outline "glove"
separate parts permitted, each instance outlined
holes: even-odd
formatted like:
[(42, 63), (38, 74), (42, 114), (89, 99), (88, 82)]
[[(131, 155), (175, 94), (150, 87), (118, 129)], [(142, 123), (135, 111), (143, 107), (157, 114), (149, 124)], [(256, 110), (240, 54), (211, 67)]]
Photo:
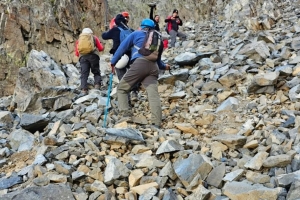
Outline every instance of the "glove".
[(112, 64), (110, 64), (111, 68), (113, 74), (115, 74), (115, 66)]

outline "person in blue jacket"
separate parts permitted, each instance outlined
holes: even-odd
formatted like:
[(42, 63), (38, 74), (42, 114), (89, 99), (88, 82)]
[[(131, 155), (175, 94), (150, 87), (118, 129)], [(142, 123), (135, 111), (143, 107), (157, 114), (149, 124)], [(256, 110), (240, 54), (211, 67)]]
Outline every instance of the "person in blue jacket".
[(141, 48), (143, 44), (146, 37), (146, 31), (150, 29), (154, 29), (156, 24), (150, 19), (145, 19), (140, 23), (141, 30), (137, 30), (132, 33), (123, 41), (121, 43), (111, 60), (111, 66), (114, 73), (114, 66), (124, 53), (127, 49), (131, 48), (131, 58), (130, 62), (131, 64), (130, 68), (120, 81), (117, 88), (118, 108), (120, 112), (121, 118), (129, 120), (131, 119), (132, 115), (127, 99), (127, 96), (132, 86), (139, 82), (144, 86), (147, 92), (151, 114), (151, 120), (152, 124), (157, 128), (161, 127), (162, 115), (160, 97), (158, 91), (158, 81), (159, 69), (166, 70), (170, 69), (170, 66), (161, 61), (161, 56), (163, 49), (163, 45), (161, 45), (157, 61), (150, 61), (145, 58), (140, 54), (138, 53), (138, 49), (135, 47)]

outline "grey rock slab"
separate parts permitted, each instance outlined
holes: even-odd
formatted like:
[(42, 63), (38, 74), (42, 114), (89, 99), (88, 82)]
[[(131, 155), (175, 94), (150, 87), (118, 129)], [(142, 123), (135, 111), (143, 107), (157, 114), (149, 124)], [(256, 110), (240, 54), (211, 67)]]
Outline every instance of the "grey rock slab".
[(48, 160), (44, 157), (45, 156), (40, 154), (36, 156), (34, 161), (33, 164), (34, 165), (42, 165), (46, 163), (47, 161)]
[(2, 196), (1, 199), (2, 200), (47, 200), (52, 199), (71, 200), (75, 200), (71, 191), (70, 188), (62, 184), (52, 184), (42, 187), (37, 186), (29, 187), (25, 189), (16, 191)]
[(287, 174), (283, 174), (276, 176), (277, 181), (279, 186), (282, 187), (289, 187), (296, 179), (300, 179), (300, 170), (297, 171), (292, 173)]
[(211, 191), (205, 188), (203, 185), (199, 184), (199, 185), (194, 191), (193, 189), (193, 193), (187, 197), (185, 198), (188, 200), (207, 200), (209, 199), (211, 195)]
[(36, 115), (24, 113), (21, 117), (20, 126), (24, 129), (30, 131), (31, 133), (35, 133), (37, 131), (43, 132), (43, 130), (49, 123), (49, 119), (45, 118), (48, 116), (40, 115)]
[(212, 52), (198, 53), (184, 52), (175, 57), (175, 62), (180, 65), (195, 65), (200, 59), (204, 58), (208, 58), (214, 53)]
[(178, 199), (175, 193), (172, 189), (168, 188), (170, 189), (165, 190), (164, 195), (162, 200), (178, 200)]
[(85, 173), (81, 171), (74, 171), (71, 175), (71, 176), (73, 180), (77, 180), (85, 176)]
[(174, 85), (174, 83), (178, 80), (182, 81), (186, 81), (188, 79), (189, 75), (189, 70), (187, 69), (181, 69), (172, 71), (172, 74), (163, 75), (158, 78), (159, 83), (164, 84), (170, 84)]
[(254, 55), (252, 54), (257, 54), (261, 57), (265, 59), (269, 57), (270, 55), (270, 50), (267, 45), (266, 42), (262, 41), (257, 41), (259, 42), (254, 42), (246, 45), (242, 48), (240, 49), (239, 54), (250, 56)]
[(268, 156), (269, 154), (266, 152), (259, 152), (243, 166), (247, 167), (245, 168), (248, 168), (256, 170), (260, 170), (263, 165), (263, 163)]
[(106, 134), (119, 137), (125, 138), (131, 140), (144, 141), (144, 139), (142, 135), (137, 129), (129, 128), (107, 128), (109, 129), (105, 129)]
[(247, 180), (248, 180), (254, 183), (258, 183), (262, 184), (266, 183), (270, 183), (270, 176), (256, 172), (250, 171), (249, 170), (246, 174), (246, 176)]
[(190, 154), (188, 158), (182, 160), (178, 160), (174, 163), (173, 167), (175, 172), (182, 183), (185, 187), (188, 187), (189, 185), (193, 180), (195, 176), (199, 173), (203, 181), (208, 175), (211, 170), (212, 170), (213, 166), (209, 159), (205, 155), (195, 154)]
[(220, 187), (222, 183), (222, 180), (225, 174), (225, 169), (226, 171), (225, 165), (226, 164), (222, 163), (221, 164), (213, 169), (208, 176), (206, 180), (208, 184), (217, 188), (221, 188)]
[(0, 127), (11, 128), (13, 127), (14, 119), (12, 115), (9, 111), (0, 111)]
[(263, 163), (263, 166), (268, 168), (277, 167), (285, 167), (289, 164), (291, 163), (291, 156), (286, 154), (281, 154), (283, 155), (272, 156), (268, 157)]
[(172, 165), (172, 163), (170, 160), (160, 171), (159, 176), (164, 177), (164, 176), (168, 176), (170, 179), (174, 180), (178, 177), (177, 176)]
[(234, 85), (238, 83), (242, 80), (244, 79), (244, 75), (240, 72), (239, 71), (234, 69), (230, 69), (227, 73), (217, 80), (222, 84), (222, 85), (229, 88)]
[(229, 97), (229, 98), (222, 102), (220, 106), (216, 109), (216, 113), (224, 111), (232, 111), (237, 109), (239, 105), (239, 103), (238, 99), (237, 99), (233, 97)]
[(159, 160), (154, 157), (145, 157), (147, 158), (142, 158), (136, 165), (137, 168), (147, 168), (151, 169), (156, 168), (161, 168), (165, 166), (165, 163)]
[(293, 67), (295, 66), (291, 65), (286, 65), (282, 66), (276, 67), (275, 71), (278, 71), (280, 74), (280, 76), (288, 76), (292, 74), (293, 72)]
[(85, 102), (91, 102), (95, 100), (96, 98), (97, 100), (99, 96), (100, 95), (96, 93), (93, 93), (86, 95), (77, 99), (74, 103), (75, 104), (81, 104)]
[(15, 185), (23, 182), (23, 178), (20, 176), (12, 176), (8, 178), (2, 177), (4, 178), (0, 178), (0, 190), (5, 189), (7, 189)]
[(104, 182), (105, 184), (109, 184), (118, 179), (128, 177), (130, 172), (128, 168), (118, 159), (112, 156), (106, 156), (105, 159), (107, 165), (105, 169), (104, 176)]
[(19, 151), (23, 151), (30, 150), (33, 148), (34, 140), (34, 135), (28, 131), (21, 129), (17, 129), (10, 133), (9, 137), (8, 138), (10, 142), (9, 143), (12, 148), (13, 149)]
[(232, 149), (243, 147), (245, 144), (247, 140), (247, 137), (238, 135), (228, 134), (221, 134), (223, 135), (219, 135), (212, 138), (214, 141), (218, 141), (224, 144), (230, 148), (234, 148)]
[(245, 172), (243, 169), (238, 169), (236, 170), (231, 172), (227, 174), (226, 175), (223, 179), (225, 181), (229, 181), (229, 182), (233, 181), (237, 181), (242, 177)]
[(72, 92), (66, 89), (67, 83), (66, 77), (59, 67), (50, 56), (43, 51), (39, 52), (35, 50), (31, 50), (29, 54), (26, 67), (21, 67), (19, 70), (19, 75), (16, 84), (14, 92), (14, 101), (18, 106), (18, 110), (22, 112), (26, 111), (30, 112), (39, 110), (42, 108), (41, 103), (41, 99), (45, 97), (49, 98), (58, 96), (67, 93), (71, 94)]
[(300, 198), (300, 178), (296, 180), (295, 180), (291, 186), (287, 195), (286, 200), (299, 200)]
[(289, 99), (293, 102), (298, 101), (300, 98), (300, 85), (297, 85), (289, 90)]
[(177, 92), (170, 95), (169, 98), (170, 100), (181, 99), (182, 99), (187, 95), (185, 91), (179, 91), (181, 92)]
[(177, 151), (183, 150), (183, 146), (178, 143), (177, 141), (173, 140), (167, 140), (163, 142), (157, 150), (156, 153), (156, 155), (164, 153), (167, 153)]
[(33, 183), (38, 186), (45, 186), (49, 184), (50, 183), (50, 179), (49, 178), (45, 176), (40, 176), (42, 177), (38, 177), (34, 179), (33, 178)]
[(150, 200), (157, 194), (158, 190), (154, 187), (151, 187), (147, 189), (143, 194), (139, 196), (139, 200)]
[(268, 86), (276, 84), (277, 81), (279, 77), (280, 73), (279, 71), (274, 71), (276, 72), (268, 72), (263, 74), (259, 74), (254, 77), (254, 80), (257, 85), (262, 86)]
[(104, 183), (100, 181), (96, 180), (91, 184), (91, 190), (95, 192), (95, 191), (99, 191), (105, 193), (105, 191), (109, 190), (108, 189)]
[(224, 194), (228, 197), (233, 200), (238, 200), (242, 199), (244, 200), (263, 199), (277, 199), (279, 193), (281, 189), (277, 188), (269, 188), (265, 187), (262, 185), (258, 184), (252, 185), (245, 182), (239, 182), (233, 181), (235, 182), (227, 182), (223, 188), (223, 194)]

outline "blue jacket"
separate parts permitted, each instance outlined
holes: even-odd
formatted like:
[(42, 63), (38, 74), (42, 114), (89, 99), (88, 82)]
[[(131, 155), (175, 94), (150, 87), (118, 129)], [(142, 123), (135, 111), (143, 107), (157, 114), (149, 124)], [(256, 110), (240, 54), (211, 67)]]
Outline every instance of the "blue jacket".
[[(113, 56), (111, 60), (111, 64), (114, 65), (118, 62), (118, 61), (124, 54), (127, 50), (131, 48), (131, 60), (133, 60), (137, 58), (143, 57), (142, 55), (137, 52), (138, 51), (134, 46), (141, 48), (143, 45), (146, 34), (144, 31), (140, 30), (136, 31), (135, 31), (132, 33), (123, 41), (121, 43), (117, 50)], [(163, 70), (166, 68), (166, 64), (161, 61), (161, 58), (162, 50), (159, 54), (157, 62), (159, 68)]]

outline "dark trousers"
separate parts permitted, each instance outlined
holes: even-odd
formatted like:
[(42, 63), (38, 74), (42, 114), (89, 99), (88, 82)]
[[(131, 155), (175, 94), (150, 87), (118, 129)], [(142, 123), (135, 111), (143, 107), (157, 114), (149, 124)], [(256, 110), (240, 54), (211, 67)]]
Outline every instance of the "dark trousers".
[(81, 56), (79, 62), (80, 62), (81, 70), (81, 89), (86, 90), (88, 89), (88, 85), (87, 82), (90, 71), (94, 74), (94, 85), (101, 85), (101, 76), (100, 72), (99, 61), (100, 59), (98, 55), (94, 54), (87, 54), (89, 55), (85, 55)]

